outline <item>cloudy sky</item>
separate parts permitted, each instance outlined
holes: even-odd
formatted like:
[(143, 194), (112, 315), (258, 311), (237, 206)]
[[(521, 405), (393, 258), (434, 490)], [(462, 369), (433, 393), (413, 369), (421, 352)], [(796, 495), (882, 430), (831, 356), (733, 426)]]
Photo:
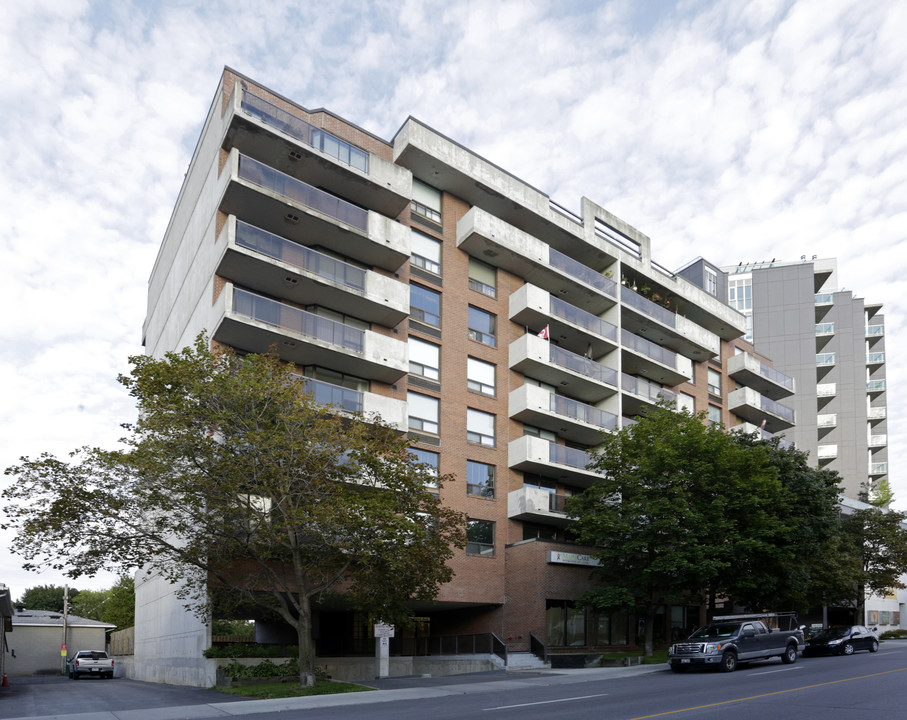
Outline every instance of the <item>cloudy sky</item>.
[[(46, 450), (62, 455), (81, 445), (112, 446), (134, 412), (115, 376), (129, 369), (127, 357), (140, 353), (148, 276), (223, 66), (232, 67), (309, 108), (325, 107), (387, 139), (411, 114), (578, 211), (583, 194), (652, 237), (655, 260), (672, 269), (699, 255), (719, 264), (813, 256), (838, 258), (842, 287), (886, 306), (891, 480), (902, 509), (907, 509), (906, 352), (903, 340), (907, 318), (907, 3), (896, 0), (614, 1), (379, 0), (285, 1), (6, 0), (0, 4), (0, 220), (0, 298), (7, 309), (0, 320), (0, 469)], [(64, 581), (60, 575), (23, 573), (0, 535), (0, 579), (18, 596), (27, 586)], [(76, 587), (107, 587), (111, 578), (75, 582)]]

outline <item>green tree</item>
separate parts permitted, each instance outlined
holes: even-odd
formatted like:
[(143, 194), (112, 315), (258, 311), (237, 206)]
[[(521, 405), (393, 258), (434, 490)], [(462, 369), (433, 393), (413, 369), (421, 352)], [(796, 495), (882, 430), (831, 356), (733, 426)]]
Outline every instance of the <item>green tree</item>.
[(134, 625), (135, 606), (134, 582), (131, 576), (122, 575), (111, 588), (98, 591), (81, 591), (78, 596), (71, 604), (71, 612), (76, 615), (116, 625), (120, 630)]
[[(145, 356), (132, 357), (133, 371), (120, 379), (138, 403), (139, 421), (129, 426), (124, 450), (82, 449), (69, 464), (47, 454), (6, 470), (19, 479), (4, 491), (9, 521), (17, 533), (12, 549), (25, 557), (26, 567), (51, 566), (75, 578), (104, 568), (118, 570), (148, 566), (178, 585), (181, 598), (202, 617), (208, 617), (211, 588), (227, 589), (239, 600), (275, 612), (298, 631), (300, 682), (314, 684), (314, 649), (311, 637), (313, 602), (331, 592), (341, 592), (346, 602), (390, 623), (406, 619), (410, 600), (430, 600), (453, 575), (446, 562), (464, 541), (464, 517), (445, 507), (425, 486), (436, 479), (410, 456), (408, 438), (381, 420), (328, 410), (300, 388), (300, 379), (275, 357), (211, 352), (203, 336), (193, 346), (159, 360)], [(70, 530), (74, 524), (81, 530), (75, 539)]]
[[(64, 608), (64, 586), (50, 585), (39, 585), (27, 589), (23, 592), (16, 604), (25, 606), (28, 610), (42, 610), (54, 612), (62, 612)], [(70, 602), (79, 594), (79, 590), (70, 587), (69, 592)]]
[(776, 529), (772, 509), (780, 495), (780, 486), (762, 448), (740, 446), (717, 425), (706, 424), (704, 416), (675, 412), (664, 403), (649, 410), (635, 425), (605, 437), (589, 466), (602, 474), (602, 480), (568, 502), (567, 511), (577, 519), (574, 528), (580, 541), (594, 546), (600, 565), (595, 571), (600, 584), (581, 598), (584, 603), (603, 610), (626, 606), (634, 608), (646, 617), (645, 654), (652, 655), (654, 622), (658, 609), (668, 603), (688, 603), (706, 591), (712, 596), (729, 591), (745, 574), (739, 563), (751, 553), (769, 554)]

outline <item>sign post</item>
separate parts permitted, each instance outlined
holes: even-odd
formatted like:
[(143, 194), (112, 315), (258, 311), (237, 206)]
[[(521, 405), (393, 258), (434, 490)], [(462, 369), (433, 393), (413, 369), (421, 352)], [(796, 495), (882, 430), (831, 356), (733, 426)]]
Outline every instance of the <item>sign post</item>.
[(376, 679), (385, 678), (389, 676), (389, 639), (394, 637), (394, 626), (382, 623), (379, 623), (374, 625), (374, 634), (376, 641)]

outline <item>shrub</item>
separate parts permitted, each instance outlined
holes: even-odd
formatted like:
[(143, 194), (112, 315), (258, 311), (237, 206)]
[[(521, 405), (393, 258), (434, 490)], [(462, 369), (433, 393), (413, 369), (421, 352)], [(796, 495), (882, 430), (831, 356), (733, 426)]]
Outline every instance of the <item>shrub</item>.
[(891, 630), (883, 632), (880, 636), (880, 639), (886, 640), (887, 639), (898, 639), (907, 638), (907, 629), (900, 628), (900, 629)]
[(240, 678), (265, 678), (295, 676), (299, 676), (299, 668), (297, 659), (288, 660), (278, 665), (267, 659), (255, 665), (244, 665), (235, 661), (223, 667), (222, 670), (227, 677)]
[(207, 658), (238, 658), (261, 657), (265, 658), (272, 657), (298, 657), (298, 646), (273, 645), (252, 643), (233, 643), (224, 645), (216, 645), (204, 650), (203, 655)]

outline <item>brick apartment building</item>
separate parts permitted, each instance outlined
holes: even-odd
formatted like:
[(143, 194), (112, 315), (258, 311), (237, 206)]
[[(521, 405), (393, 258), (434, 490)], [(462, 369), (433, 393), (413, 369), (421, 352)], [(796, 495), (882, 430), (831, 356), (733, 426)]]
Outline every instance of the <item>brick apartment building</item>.
[[(243, 352), (265, 352), (272, 345), (307, 378), (315, 398), (353, 410), (375, 411), (415, 438), (418, 458), (458, 478), (440, 491), (443, 502), (468, 515), (468, 547), (450, 562), (456, 574), (432, 604), (414, 608), (424, 622), (418, 638), (396, 639), (399, 652), (417, 652), (429, 639), (492, 632), (512, 652), (529, 651), (531, 635), (552, 652), (635, 647), (639, 628), (628, 611), (601, 616), (574, 607), (573, 600), (590, 586), (590, 549), (572, 544), (563, 499), (597, 481), (585, 465), (602, 432), (625, 426), (660, 395), (731, 427), (782, 433), (794, 424), (794, 411), (777, 401), (793, 394), (793, 380), (775, 370), (744, 341), (745, 317), (727, 304), (727, 275), (700, 258), (674, 274), (652, 261), (650, 239), (585, 197), (577, 215), (553, 202), (548, 196), (417, 120), (409, 117), (392, 140), (383, 140), (323, 109), (310, 111), (233, 71), (225, 68), (151, 276), (143, 344), (154, 357), (191, 343), (200, 331)], [(153, 579), (137, 582), (136, 677), (192, 684), (211, 633), (185, 613), (168, 586)], [(318, 656), (373, 652), (373, 643), (363, 618), (338, 610), (319, 614)], [(698, 608), (676, 607), (660, 621), (657, 638), (698, 622)], [(740, 393), (732, 415), (727, 408), (731, 393)]]

